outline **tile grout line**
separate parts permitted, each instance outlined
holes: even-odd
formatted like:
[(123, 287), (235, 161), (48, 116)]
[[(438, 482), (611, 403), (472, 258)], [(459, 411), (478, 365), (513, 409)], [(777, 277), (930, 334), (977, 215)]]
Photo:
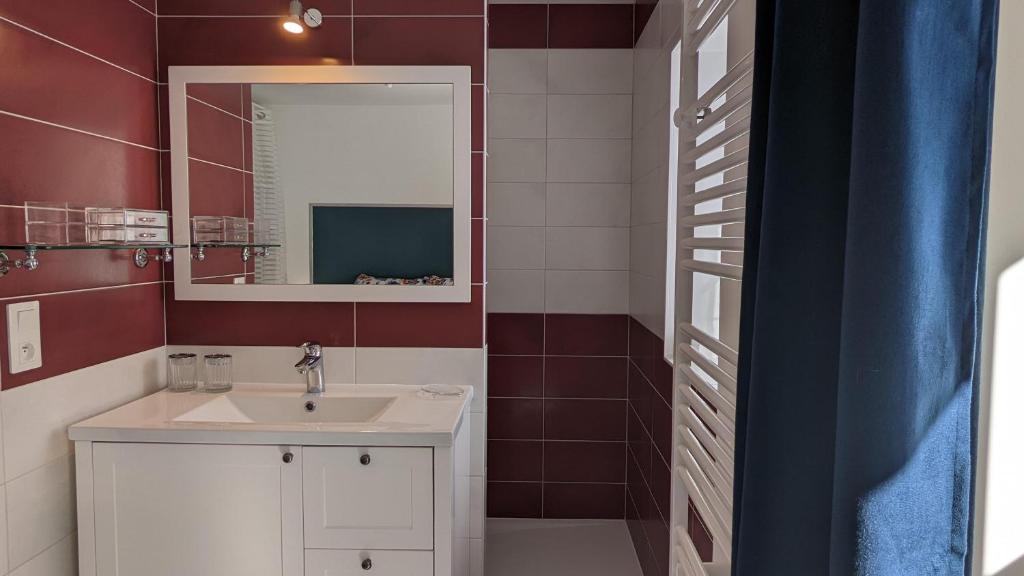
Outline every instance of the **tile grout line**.
[(157, 79), (148, 78), (129, 69), (102, 58), (91, 53), (36, 30), (18, 22), (12, 20), (0, 15), (0, 22), (4, 22), (48, 40), (62, 46), (127, 73), (153, 84), (157, 83)]

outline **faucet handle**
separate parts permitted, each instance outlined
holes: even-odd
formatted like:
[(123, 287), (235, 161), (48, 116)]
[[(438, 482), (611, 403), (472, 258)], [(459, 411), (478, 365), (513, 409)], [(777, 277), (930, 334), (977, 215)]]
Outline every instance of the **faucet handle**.
[(320, 343), (315, 341), (309, 341), (302, 344), (299, 348), (303, 350), (304, 354), (312, 356), (320, 356), (322, 351), (322, 347)]

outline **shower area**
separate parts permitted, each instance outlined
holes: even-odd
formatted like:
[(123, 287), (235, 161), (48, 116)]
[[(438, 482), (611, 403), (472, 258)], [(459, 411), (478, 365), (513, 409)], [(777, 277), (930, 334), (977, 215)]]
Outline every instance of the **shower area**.
[(650, 1), (593, 4), (493, 3), (489, 4), (487, 225), (488, 401), (486, 575), (491, 576), (582, 574), (629, 576), (697, 575), (728, 558), (731, 515), (732, 437), (742, 255), (745, 177), (753, 42), (754, 0)]

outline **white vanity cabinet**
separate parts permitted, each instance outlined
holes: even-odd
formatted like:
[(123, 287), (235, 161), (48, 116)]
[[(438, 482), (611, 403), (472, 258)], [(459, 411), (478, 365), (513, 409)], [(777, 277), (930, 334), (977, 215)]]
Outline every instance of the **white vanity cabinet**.
[(284, 462), (285, 451), (276, 446), (246, 446), (113, 443), (92, 444), (92, 485), (95, 533), (95, 569), (97, 574), (166, 576), (242, 574), (262, 576), (301, 574), (303, 547), (301, 535), (302, 501), (300, 461)]
[[(353, 398), (392, 395), (391, 411), (368, 423), (207, 423), (194, 421), (194, 409), (224, 397), (246, 407), (255, 396), (288, 405), (304, 397), (258, 390), (236, 391), (234, 396), (156, 394), (70, 427), (75, 446), (80, 576), (469, 576), (469, 396), (437, 399), (418, 395), (418, 388), (383, 387), (342, 391)], [(334, 397), (322, 396), (324, 405)]]

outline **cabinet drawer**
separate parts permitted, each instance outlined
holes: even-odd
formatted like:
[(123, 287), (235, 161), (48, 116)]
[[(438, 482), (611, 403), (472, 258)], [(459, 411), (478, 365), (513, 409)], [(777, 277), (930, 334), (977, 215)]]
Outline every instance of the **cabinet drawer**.
[(384, 550), (368, 551), (346, 550), (306, 550), (305, 561), (305, 576), (433, 576), (433, 553), (428, 551), (398, 551)]
[(308, 447), (303, 449), (303, 499), (305, 548), (334, 549), (354, 549), (429, 550), (433, 548), (433, 451), (429, 448), (394, 448)]

